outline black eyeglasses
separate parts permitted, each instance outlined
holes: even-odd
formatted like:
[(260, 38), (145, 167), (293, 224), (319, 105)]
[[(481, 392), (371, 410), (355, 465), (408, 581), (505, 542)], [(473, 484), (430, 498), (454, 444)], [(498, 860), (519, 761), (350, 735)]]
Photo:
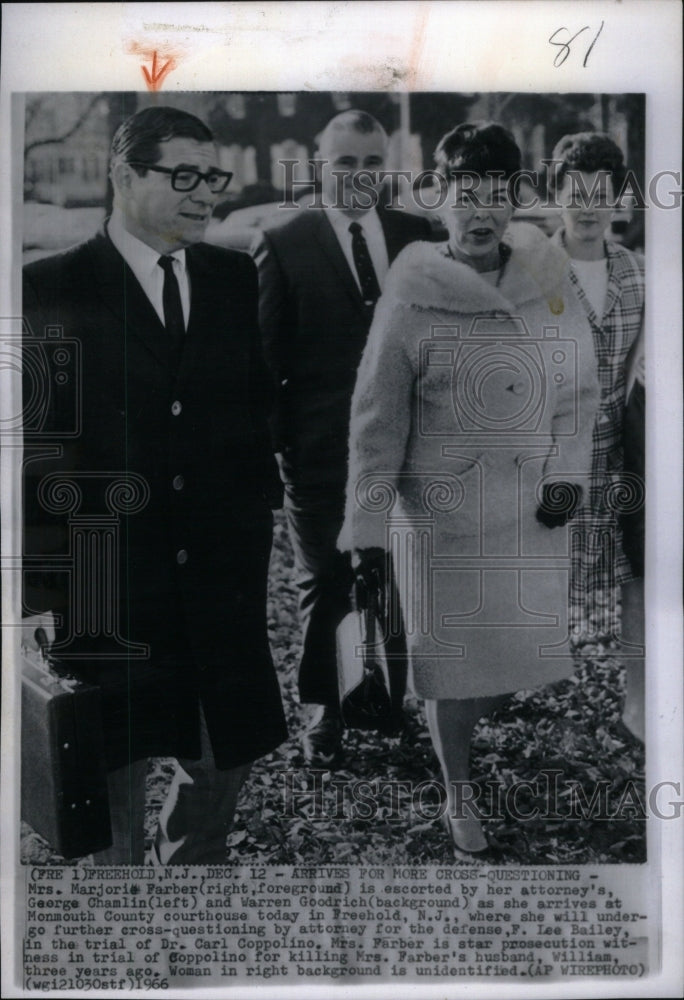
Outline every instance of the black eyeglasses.
[(132, 167), (142, 167), (148, 170), (167, 174), (171, 176), (171, 183), (173, 190), (180, 192), (189, 192), (195, 190), (204, 179), (212, 194), (220, 194), (226, 189), (234, 174), (216, 169), (204, 173), (194, 168), (180, 166), (173, 168), (167, 168), (139, 161), (128, 161)]

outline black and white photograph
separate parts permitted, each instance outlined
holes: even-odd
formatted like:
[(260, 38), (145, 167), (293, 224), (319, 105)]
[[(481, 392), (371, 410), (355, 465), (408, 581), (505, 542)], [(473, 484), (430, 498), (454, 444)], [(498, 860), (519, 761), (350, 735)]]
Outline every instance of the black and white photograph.
[[(644, 211), (606, 208), (624, 186), (643, 191), (644, 95), (240, 93), (177, 96), (99, 93), (26, 95), (24, 255), (24, 613), (45, 631), (45, 615), (60, 615), (48, 654), (63, 671), (100, 691), (101, 739), (114, 839), (103, 855), (110, 864), (172, 863), (169, 844), (205, 831), (188, 854), (177, 845), (175, 863), (375, 861), (427, 862), (486, 852), (501, 863), (645, 861), (643, 646), (643, 396)], [(160, 761), (150, 769), (148, 844), (142, 790), (138, 818), (114, 805), (116, 781), (145, 783), (148, 758), (196, 758), (203, 718), (217, 768), (231, 786), (224, 809), (218, 787), (194, 820), (190, 782)], [(383, 613), (370, 655), (382, 657), (394, 716), (345, 721), (340, 670), (353, 671), (371, 603)], [(172, 298), (163, 250), (187, 256), (186, 299), (203, 320), (193, 342), (179, 289)], [(25, 809), (46, 819), (45, 782), (23, 775)], [(26, 840), (26, 862), (50, 858), (32, 829)], [(237, 330), (201, 340), (223, 313)], [(267, 596), (272, 507), (277, 516)], [(571, 171), (578, 171), (577, 208), (572, 207)], [(166, 337), (148, 310), (157, 302)], [(225, 844), (239, 798), (240, 822)], [(598, 183), (595, 206), (580, 201)], [(188, 811), (186, 830), (170, 803)], [(167, 803), (161, 827), (154, 804)]]
[[(68, 5), (121, 18), (119, 51), (138, 74), (78, 73), (66, 62), (62, 84), (2, 78), (6, 146), (3, 208), (12, 230), (2, 262), (3, 882), (4, 995), (136, 995), (139, 990), (229, 996), (246, 987), (351, 990), (356, 997), (383, 985), (391, 996), (460, 995), (465, 985), (501, 996), (523, 984), (559, 995), (678, 996), (682, 963), (669, 935), (681, 926), (681, 246), (676, 244), (682, 161), (660, 153), (664, 120), (681, 136), (681, 100), (645, 71), (606, 70), (614, 4), (548, 4), (539, 31), (540, 76), (416, 71), (393, 81), (332, 62), (328, 75), (263, 68), (220, 72), (207, 36), (214, 18), (255, 20), (255, 5), (169, 4), (170, 24), (160, 24), (160, 4)], [(290, 4), (296, 24), (380, 25), (391, 8), (446, 60), (438, 26), (447, 7), (477, 43), (499, 9), (542, 18), (538, 3), (364, 4)], [(25, 45), (20, 7), (36, 22), (50, 4), (5, 4), (10, 28)], [(676, 28), (667, 57), (681, 50), (681, 15), (667, 2), (649, 5)], [(619, 38), (646, 16), (644, 3), (621, 4)], [(271, 39), (288, 39), (275, 4), (263, 5)], [(182, 79), (195, 54), (207, 76)], [(350, 52), (336, 34), (328, 52)]]

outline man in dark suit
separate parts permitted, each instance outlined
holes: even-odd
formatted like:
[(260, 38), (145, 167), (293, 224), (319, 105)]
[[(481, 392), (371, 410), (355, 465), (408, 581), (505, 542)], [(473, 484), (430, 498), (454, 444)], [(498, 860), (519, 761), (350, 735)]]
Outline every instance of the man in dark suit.
[(303, 635), (303, 651), (298, 682), (301, 701), (321, 705), (303, 742), (306, 759), (314, 765), (331, 766), (339, 755), (342, 732), (338, 701), (335, 640), (336, 627), (348, 609), (350, 569), (335, 547), (343, 517), (350, 407), (356, 374), (374, 311), (389, 266), (401, 250), (413, 240), (431, 238), (427, 220), (375, 206), (387, 150), (387, 135), (379, 123), (365, 112), (346, 111), (332, 119), (321, 134), (316, 158), (320, 160), (320, 205), (303, 208), (286, 224), (265, 230), (255, 252), (260, 276), (260, 319), (266, 357), (276, 380), (277, 394), (273, 428), (285, 491), (285, 508), (294, 551)]
[[(280, 695), (267, 639), (266, 582), (272, 535), (272, 506), (279, 506), (281, 487), (266, 424), (271, 390), (258, 336), (257, 271), (250, 256), (201, 244), (215, 201), (231, 177), (220, 169), (212, 134), (198, 118), (173, 108), (157, 107), (140, 111), (121, 125), (111, 144), (113, 211), (102, 232), (82, 245), (27, 266), (24, 274), (25, 360), (60, 333), (65, 347), (81, 355), (78, 431), (70, 430), (68, 392), (52, 391), (38, 436), (25, 455), (25, 613), (51, 610), (58, 619), (53, 651), (75, 674), (100, 686), (114, 843), (94, 859), (101, 864), (142, 862), (146, 762), (152, 755), (177, 757), (176, 774), (161, 814), (152, 860), (162, 864), (221, 863), (239, 791), (253, 761), (277, 747), (287, 736)], [(25, 400), (30, 399), (30, 365), (25, 364)], [(67, 573), (60, 570), (66, 553), (74, 557)]]

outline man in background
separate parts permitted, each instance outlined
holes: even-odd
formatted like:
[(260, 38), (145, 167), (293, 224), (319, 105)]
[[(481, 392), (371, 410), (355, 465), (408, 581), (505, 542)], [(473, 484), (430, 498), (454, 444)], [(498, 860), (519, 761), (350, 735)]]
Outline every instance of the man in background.
[[(61, 439), (60, 394), (51, 399), (44, 421), (45, 441), (62, 445), (59, 458), (25, 458), (25, 566), (25, 613), (54, 612), (57, 624), (53, 653), (77, 676), (100, 687), (114, 844), (94, 857), (97, 864), (140, 864), (144, 856), (145, 779), (148, 757), (175, 756), (176, 773), (161, 814), (152, 857), (157, 864), (221, 863), (239, 792), (253, 761), (276, 747), (287, 737), (280, 695), (267, 639), (265, 602), (274, 506), (281, 491), (266, 424), (271, 382), (262, 360), (257, 321), (257, 271), (249, 256), (201, 243), (216, 200), (231, 178), (220, 169), (212, 134), (198, 118), (171, 107), (150, 107), (132, 116), (116, 131), (111, 148), (110, 174), (114, 192), (113, 211), (102, 232), (86, 243), (25, 267), (23, 310), (29, 328), (24, 353), (52, 327), (79, 343), (82, 357), (79, 435)], [(69, 550), (65, 510), (71, 515), (118, 519), (116, 542), (98, 561), (92, 553), (69, 587), (68, 574), (45, 573), (53, 555)]]
[(390, 264), (404, 247), (414, 240), (431, 238), (427, 220), (377, 206), (380, 178), (387, 156), (388, 137), (379, 122), (363, 111), (350, 110), (333, 117), (321, 134), (316, 157), (320, 162), (321, 206), (304, 208), (288, 223), (265, 230), (255, 251), (260, 276), (260, 322), (267, 361), (275, 378), (277, 392), (273, 428), (285, 493), (285, 509), (295, 558), (303, 647), (299, 676), (300, 700), (319, 706), (303, 741), (306, 761), (315, 766), (332, 766), (338, 758), (343, 730), (338, 701), (335, 631), (348, 608), (351, 573), (347, 559), (335, 550), (343, 519), (350, 406), (358, 367), (376, 305)]

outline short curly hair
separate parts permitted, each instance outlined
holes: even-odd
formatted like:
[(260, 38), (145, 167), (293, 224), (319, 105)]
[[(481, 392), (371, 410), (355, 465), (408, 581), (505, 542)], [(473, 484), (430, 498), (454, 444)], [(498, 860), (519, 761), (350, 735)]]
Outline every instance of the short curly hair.
[(548, 181), (550, 191), (557, 193), (562, 188), (565, 178), (570, 171), (591, 173), (602, 171), (610, 174), (616, 191), (620, 189), (626, 176), (626, 170), (622, 151), (615, 141), (607, 134), (598, 132), (584, 132), (565, 135), (555, 146), (552, 155), (553, 162)]
[(449, 180), (464, 174), (473, 174), (483, 177), (491, 173), (497, 173), (509, 178), (521, 169), (521, 152), (511, 132), (499, 123), (488, 121), (477, 121), (460, 124), (444, 135), (435, 150), (434, 157), (438, 171)]

